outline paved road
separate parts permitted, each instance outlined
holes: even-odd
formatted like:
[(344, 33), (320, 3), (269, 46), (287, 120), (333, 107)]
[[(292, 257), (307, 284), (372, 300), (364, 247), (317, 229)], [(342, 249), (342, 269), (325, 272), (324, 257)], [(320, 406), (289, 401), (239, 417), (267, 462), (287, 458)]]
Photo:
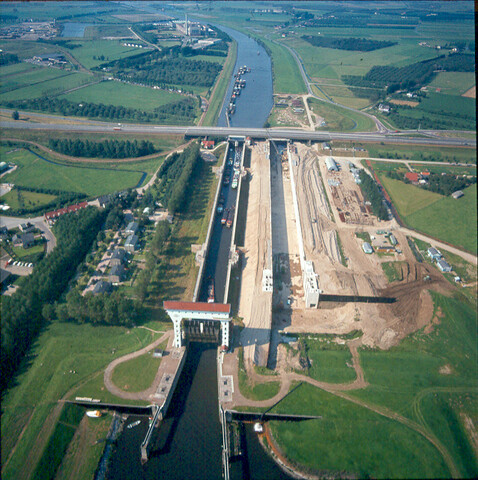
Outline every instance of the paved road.
[(410, 144), (456, 146), (471, 146), (476, 147), (476, 140), (459, 138), (427, 137), (410, 137), (399, 134), (391, 134), (363, 132), (351, 133), (327, 132), (316, 132), (294, 129), (276, 129), (233, 127), (168, 126), (159, 126), (136, 124), (123, 124), (119, 127), (113, 123), (106, 123), (102, 124), (96, 123), (69, 124), (59, 123), (46, 123), (23, 121), (1, 121), (0, 128), (10, 128), (28, 130), (40, 130), (80, 132), (114, 132), (120, 127), (122, 134), (163, 134), (184, 135), (193, 137), (212, 136), (249, 136), (255, 138), (324, 141), (338, 140), (362, 142), (379, 142), (395, 144)]
[(42, 231), (47, 243), (47, 253), (50, 253), (56, 245), (56, 239), (47, 223), (45, 221), (43, 217), (27, 218), (23, 217), (14, 217), (0, 216), (0, 226), (5, 226), (9, 229), (18, 227), (21, 223), (30, 222), (34, 224), (38, 228)]

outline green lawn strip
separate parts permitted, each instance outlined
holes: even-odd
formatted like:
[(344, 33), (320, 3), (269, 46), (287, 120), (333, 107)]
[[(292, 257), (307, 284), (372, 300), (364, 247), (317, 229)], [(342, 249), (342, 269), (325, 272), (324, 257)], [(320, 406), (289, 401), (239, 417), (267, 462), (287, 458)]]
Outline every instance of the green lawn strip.
[(477, 217), (476, 203), (477, 187), (475, 184), (463, 190), (465, 195), (459, 199), (455, 199), (451, 197), (446, 197), (434, 203), (411, 214), (405, 216), (404, 220), (411, 227), (470, 252), (476, 254), (477, 246), (477, 235), (476, 231)]
[(280, 382), (274, 382), (257, 383), (253, 384), (248, 377), (244, 365), (242, 347), (239, 351), (239, 367), (238, 371), (239, 379), (239, 390), (243, 396), (251, 400), (265, 400), (273, 397), (280, 391)]
[(47, 204), (53, 201), (58, 196), (54, 195), (27, 191), (23, 190), (21, 191), (15, 188), (0, 198), (14, 210), (21, 208), (26, 208), (38, 206)]
[[(414, 171), (418, 172), (427, 171), (438, 174), (445, 173), (456, 175), (471, 175), (476, 176), (477, 172), (477, 167), (473, 166), (437, 165), (424, 164), (416, 163), (410, 163), (410, 165)], [(373, 163), (377, 164), (380, 162), (375, 162)]]
[(13, 251), (18, 259), (25, 262), (28, 257), (35, 257), (39, 254), (44, 252), (45, 248), (45, 244), (42, 242), (31, 247), (26, 249), (22, 247), (13, 247)]
[(371, 131), (375, 130), (375, 125), (372, 119), (358, 112), (355, 112), (330, 103), (314, 99), (308, 99), (309, 106), (313, 112), (325, 119), (326, 126), (318, 128), (328, 131)]
[(106, 81), (94, 85), (88, 86), (61, 96), (58, 98), (63, 98), (69, 101), (81, 103), (81, 102), (107, 105), (122, 106), (126, 108), (133, 108), (146, 111), (151, 112), (156, 108), (169, 103), (178, 102), (184, 99), (185, 97), (177, 93), (168, 92), (163, 90), (156, 90), (151, 88), (128, 84), (116, 81)]
[(395, 281), (399, 281), (403, 280), (403, 276), (401, 267), (402, 267), (403, 262), (383, 262), (379, 265), (381, 265), (383, 271), (386, 276), (389, 283), (391, 283)]
[[(149, 351), (149, 352), (126, 362), (121, 363), (114, 368), (112, 379), (114, 384), (124, 390), (132, 392), (140, 392), (150, 387), (154, 379), (161, 362), (161, 358), (153, 358), (153, 351)], [(157, 347), (161, 350), (165, 349), (168, 341), (167, 340)], [(139, 376), (138, 372), (142, 372)]]
[(380, 158), (402, 159), (418, 161), (424, 160), (429, 161), (455, 162), (476, 164), (476, 148), (439, 147), (416, 145), (394, 145), (368, 144), (366, 147), (371, 158)]
[[(102, 370), (114, 359), (150, 344), (158, 335), (144, 329), (128, 330), (122, 327), (96, 327), (89, 325), (83, 325), (52, 323), (41, 335), (33, 348), (23, 372), (17, 378), (16, 385), (9, 389), (2, 400), (2, 416), (1, 420), (2, 438), (9, 438), (11, 445), (15, 444), (22, 429), (29, 419), (25, 415), (23, 424), (18, 424), (18, 408), (24, 408), (32, 411), (31, 420), (9, 463), (5, 465), (5, 461), (11, 450), (2, 449), (3, 478), (18, 478), (17, 474), (26, 460), (48, 415), (57, 402), (61, 398), (73, 387), (91, 378), (96, 374), (104, 388)], [(72, 392), (70, 396), (88, 396), (108, 400), (99, 386), (98, 390), (91, 391), (92, 395)]]
[(216, 81), (216, 86), (213, 97), (209, 99), (209, 106), (204, 118), (202, 125), (207, 126), (212, 126), (216, 124), (218, 119), (223, 102), (225, 94), (227, 90), (234, 67), (237, 56), (237, 42), (234, 41), (230, 48), (228, 56), (223, 66), (223, 69)]
[(24, 72), (20, 75), (16, 75), (14, 78), (8, 79), (2, 83), (0, 90), (0, 94), (5, 94), (13, 88), (23, 88), (21, 87), (40, 85), (48, 81), (66, 76), (67, 77), (71, 76), (71, 73), (63, 70), (46, 67), (42, 67), (31, 71)]
[[(360, 358), (366, 379), (371, 385), (365, 389), (349, 392), (353, 396), (374, 404), (384, 406), (411, 419), (422, 423), (422, 417), (426, 411), (421, 405), (422, 398), (429, 393), (458, 393), (463, 394), (476, 392), (478, 385), (476, 376), (477, 350), (476, 312), (472, 304), (462, 297), (454, 298), (431, 292), (435, 305), (435, 313), (441, 312), (437, 319), (439, 323), (434, 325), (432, 331), (426, 335), (422, 329), (403, 340), (401, 344), (387, 351), (364, 349), (360, 350)], [(440, 432), (435, 430), (433, 425), (450, 422), (448, 417), (438, 410), (428, 415), (427, 422), (435, 435), (440, 439)], [(453, 446), (443, 437), (444, 445), (453, 455), (456, 462), (468, 463), (467, 459), (456, 455), (452, 452)], [(461, 475), (466, 476), (464, 470)]]
[(283, 46), (269, 40), (261, 39), (271, 54), (273, 73), (273, 89), (275, 94), (279, 94), (283, 93), (288, 94), (306, 94), (307, 90), (305, 85), (296, 60), (288, 50)]
[(390, 196), (401, 217), (405, 217), (408, 216), (444, 199), (445, 198), (441, 195), (401, 181), (389, 178), (383, 175), (380, 175), (380, 180)]
[(347, 267), (348, 262), (344, 252), (344, 249), (338, 230), (336, 235), (337, 237), (337, 242), (340, 255), (340, 259), (343, 266)]
[(301, 471), (332, 474), (345, 473), (360, 478), (432, 478), (449, 476), (449, 472), (438, 451), (420, 434), (400, 423), (380, 415), (364, 407), (357, 405), (307, 384), (302, 384), (299, 388), (277, 405), (271, 412), (278, 413), (320, 415), (321, 419), (298, 422), (290, 422), (278, 421), (270, 422), (271, 430), (280, 449), (293, 464), (298, 465)]
[[(103, 166), (91, 167), (74, 166), (53, 164), (44, 160), (27, 150), (21, 149), (8, 156), (8, 161), (15, 163), (19, 168), (3, 177), (5, 181), (21, 186), (28, 187), (50, 189), (85, 193), (89, 196), (96, 196), (122, 190), (136, 186), (142, 175), (139, 171), (128, 171), (109, 169)], [(44, 152), (38, 154), (45, 158), (50, 156)]]
[[(102, 441), (106, 438), (113, 417), (108, 412), (99, 418), (92, 418), (85, 416), (82, 421), (87, 423), (85, 435), (88, 446), (78, 451), (81, 447), (81, 440), (79, 435), (75, 435), (70, 443), (66, 453), (55, 477), (56, 480), (81, 480), (90, 478), (94, 478), (95, 473), (104, 450), (106, 443)], [(77, 462), (78, 455), (81, 455), (81, 462)]]

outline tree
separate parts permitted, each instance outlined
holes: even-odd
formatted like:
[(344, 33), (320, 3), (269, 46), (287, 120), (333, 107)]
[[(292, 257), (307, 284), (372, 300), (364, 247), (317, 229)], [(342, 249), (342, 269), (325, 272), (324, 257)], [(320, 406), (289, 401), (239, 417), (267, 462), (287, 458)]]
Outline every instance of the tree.
[(19, 120), (19, 112), (16, 110), (12, 112), (12, 119), (16, 121), (17, 120)]

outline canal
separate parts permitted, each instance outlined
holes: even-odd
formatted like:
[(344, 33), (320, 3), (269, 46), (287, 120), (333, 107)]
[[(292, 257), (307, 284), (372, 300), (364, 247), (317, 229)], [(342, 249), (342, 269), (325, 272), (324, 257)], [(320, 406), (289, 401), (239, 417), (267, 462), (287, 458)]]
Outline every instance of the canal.
[[(143, 466), (140, 461), (140, 447), (148, 427), (147, 417), (143, 417), (140, 425), (130, 429), (124, 428), (118, 439), (106, 476), (110, 480), (148, 479), (166, 478), (170, 480), (179, 479), (222, 480), (222, 441), (217, 388), (217, 345), (204, 343), (189, 343), (187, 358), (167, 416), (160, 426), (157, 442), (153, 447), (149, 461)], [(267, 119), (272, 105), (272, 75), (270, 59), (262, 47), (242, 33), (220, 26), (226, 32), (238, 42), (238, 57), (234, 73), (239, 66), (246, 65), (252, 69), (246, 76), (247, 84), (238, 103), (232, 126), (242, 126), (261, 127)], [(290, 478), (278, 466), (260, 444), (257, 436), (252, 429), (252, 424), (247, 424), (243, 440), (244, 454), (241, 460), (231, 464), (231, 480), (249, 479), (254, 480), (285, 480)], [(204, 279), (198, 301), (207, 301), (207, 278), (214, 278), (216, 302), (221, 303), (225, 300), (225, 285), (232, 230), (221, 223), (222, 214), (215, 213), (210, 246), (204, 270)], [(224, 208), (230, 208), (236, 203), (237, 191), (230, 184), (221, 186), (221, 194), (224, 198)], [(229, 146), (228, 159), (234, 156), (234, 146)], [(125, 424), (131, 424), (137, 417), (130, 417)], [(232, 179), (232, 168), (226, 160), (226, 168), (230, 170)], [(233, 79), (226, 98), (230, 97)], [(224, 107), (220, 117), (225, 119)]]

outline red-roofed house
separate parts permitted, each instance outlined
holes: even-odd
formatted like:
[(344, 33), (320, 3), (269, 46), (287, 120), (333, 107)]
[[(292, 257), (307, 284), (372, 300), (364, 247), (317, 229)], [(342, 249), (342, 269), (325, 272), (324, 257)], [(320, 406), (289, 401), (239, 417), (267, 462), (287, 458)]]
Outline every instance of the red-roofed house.
[(202, 143), (203, 148), (210, 149), (214, 148), (215, 144), (216, 143), (212, 140), (203, 140)]
[(419, 178), (419, 174), (415, 172), (407, 172), (405, 175), (405, 176), (410, 182), (414, 183), (418, 183)]

